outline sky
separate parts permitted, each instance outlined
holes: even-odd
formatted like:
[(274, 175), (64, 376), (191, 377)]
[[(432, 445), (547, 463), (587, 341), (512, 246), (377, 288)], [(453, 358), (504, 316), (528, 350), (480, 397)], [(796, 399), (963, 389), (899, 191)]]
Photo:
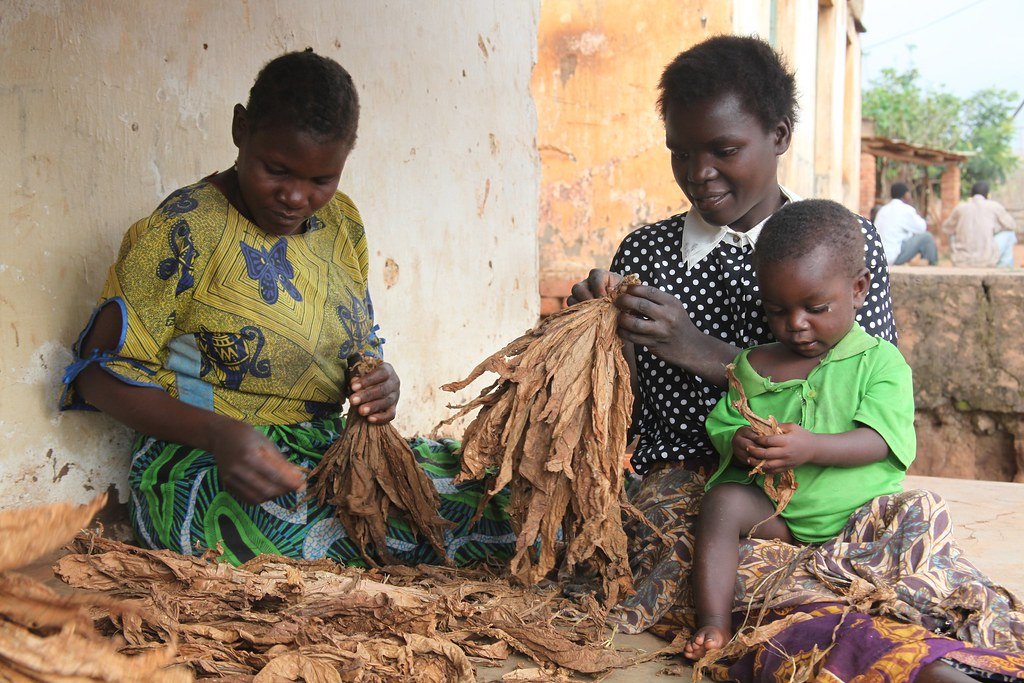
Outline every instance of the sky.
[[(862, 21), (867, 31), (861, 35), (863, 87), (868, 88), (884, 68), (904, 69), (914, 65), (920, 72), (923, 84), (930, 89), (942, 89), (960, 97), (967, 97), (984, 88), (995, 87), (1018, 93), (1017, 106), (1024, 97), (1024, 58), (1024, 0), (865, 0)], [(1024, 109), (1015, 118), (1017, 152), (1024, 152)]]

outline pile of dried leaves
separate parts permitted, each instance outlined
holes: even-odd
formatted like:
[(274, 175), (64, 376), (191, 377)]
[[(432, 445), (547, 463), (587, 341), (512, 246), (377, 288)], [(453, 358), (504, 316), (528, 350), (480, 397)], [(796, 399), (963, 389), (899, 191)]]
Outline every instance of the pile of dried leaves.
[(76, 553), (61, 558), (54, 571), (70, 585), (83, 589), (107, 591), (131, 601), (132, 614), (98, 607), (94, 615), (100, 628), (124, 639), (123, 651), (135, 654), (166, 651), (166, 643), (177, 643), (178, 661), (189, 664), (199, 677), (258, 683), (299, 680), (327, 683), (346, 681), (474, 681), (474, 665), (497, 666), (515, 649), (543, 668), (543, 677), (601, 673), (653, 658), (657, 654), (635, 657), (606, 647), (602, 609), (595, 603), (570, 603), (554, 590), (511, 588), (507, 581), (480, 571), (421, 566), (366, 570), (345, 567), (331, 561), (303, 562), (263, 555), (238, 568), (206, 558), (179, 555), (169, 551), (148, 551), (84, 533), (76, 539)]
[[(773, 415), (766, 419), (753, 412), (750, 408), (742, 385), (734, 374), (735, 364), (730, 364), (725, 367), (729, 386), (736, 390), (739, 397), (733, 404), (741, 416), (749, 422), (753, 431), (760, 436), (765, 436), (782, 433), (777, 421)], [(765, 474), (763, 488), (766, 494), (775, 505), (775, 512), (768, 518), (755, 525), (751, 530), (751, 535), (758, 526), (780, 515), (789, 503), (796, 491), (797, 484), (792, 470), (785, 470), (775, 474)], [(749, 475), (762, 474), (763, 461), (750, 471)]]
[(17, 682), (56, 681), (71, 683), (86, 683), (102, 681), (146, 681), (154, 683), (177, 683), (194, 680), (185, 667), (166, 668), (175, 662), (174, 640), (152, 648), (142, 656), (130, 656), (118, 652), (117, 643), (101, 635), (93, 626), (88, 608), (99, 609), (123, 621), (135, 619), (132, 605), (100, 596), (62, 595), (40, 582), (12, 571), (35, 562), (65, 543), (89, 522), (106, 501), (105, 494), (86, 506), (59, 504), (0, 512), (0, 680)]
[[(402, 517), (433, 546), (440, 557), (446, 557), (443, 540), (443, 529), (450, 524), (438, 516), (439, 498), (427, 475), (419, 466), (407, 442), (391, 424), (372, 424), (357, 411), (358, 406), (351, 406), (347, 416), (345, 431), (326, 452), (310, 476), (310, 493), (321, 503), (333, 506), (352, 543), (359, 548), (364, 559), (372, 566), (378, 566), (367, 550), (371, 541), (377, 555), (387, 563), (395, 562), (386, 545), (387, 521), (390, 515)], [(356, 377), (367, 374), (380, 365), (380, 359), (363, 355), (349, 367)]]
[[(441, 424), (447, 424), (479, 408), (463, 437), (461, 480), (480, 479), (497, 469), (487, 495), (492, 495), (510, 485), (509, 512), (517, 533), (517, 550), (510, 565), (513, 575), (526, 586), (542, 580), (556, 564), (556, 548), (560, 535), (566, 546), (562, 567), (567, 573), (580, 566), (601, 573), (604, 603), (611, 606), (633, 590), (621, 517), (624, 478), (623, 461), (632, 406), (629, 372), (616, 331), (618, 310), (612, 304), (618, 289), (605, 297), (582, 302), (546, 318), (541, 324), (480, 363), (464, 380), (444, 385), (443, 389), (454, 392), (465, 388), (487, 371), (498, 373), (498, 379)], [(618, 288), (640, 283), (637, 276), (627, 276)]]

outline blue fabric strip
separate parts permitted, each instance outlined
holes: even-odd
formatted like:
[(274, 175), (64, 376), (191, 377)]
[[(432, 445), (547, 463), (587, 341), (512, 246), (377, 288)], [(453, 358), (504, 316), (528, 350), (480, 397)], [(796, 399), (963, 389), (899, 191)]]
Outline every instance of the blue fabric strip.
[(214, 407), (214, 398), (213, 385), (200, 378), (202, 363), (202, 356), (196, 344), (194, 335), (188, 334), (183, 334), (171, 340), (168, 345), (169, 353), (165, 366), (176, 374), (176, 384), (180, 400), (193, 406), (212, 411)]

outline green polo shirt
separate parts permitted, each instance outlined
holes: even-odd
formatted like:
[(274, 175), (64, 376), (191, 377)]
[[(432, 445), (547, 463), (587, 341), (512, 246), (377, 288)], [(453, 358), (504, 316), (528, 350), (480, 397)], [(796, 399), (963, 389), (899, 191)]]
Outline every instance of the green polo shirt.
[[(881, 435), (889, 447), (889, 455), (879, 462), (851, 467), (803, 465), (793, 470), (798, 488), (782, 514), (795, 538), (806, 543), (820, 543), (835, 537), (855, 510), (877, 496), (901, 491), (906, 470), (915, 457), (914, 404), (911, 370), (895, 345), (866, 333), (858, 324), (848, 333), (804, 379), (776, 383), (758, 374), (748, 362), (749, 348), (737, 356), (735, 374), (744, 388), (751, 410), (763, 417), (774, 416), (779, 423), (797, 423), (811, 432), (830, 434), (841, 433), (867, 426)], [(763, 486), (763, 475), (749, 476), (744, 466), (732, 464), (732, 438), (739, 428), (748, 424), (733, 406), (739, 394), (731, 387), (725, 399), (719, 401), (708, 417), (706, 427), (722, 461), (707, 487), (729, 481)]]

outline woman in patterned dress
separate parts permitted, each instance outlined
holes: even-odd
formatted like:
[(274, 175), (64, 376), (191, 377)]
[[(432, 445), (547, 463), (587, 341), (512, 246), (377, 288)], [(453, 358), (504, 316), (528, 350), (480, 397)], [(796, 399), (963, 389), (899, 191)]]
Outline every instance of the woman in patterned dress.
[[(66, 371), (62, 409), (101, 409), (138, 432), (129, 473), (131, 519), (140, 543), (189, 554), (220, 547), (226, 560), (239, 564), (261, 553), (358, 563), (362, 554), (347, 538), (332, 510), (305, 499), (305, 476), (344, 427), (338, 411), (344, 398), (372, 423), (384, 424), (395, 418), (400, 382), (389, 362), (357, 380), (347, 379), (347, 358), (356, 353), (383, 355), (368, 288), (368, 256), (362, 220), (352, 200), (337, 189), (355, 140), (360, 107), (351, 76), (336, 62), (308, 51), (282, 55), (261, 69), (245, 105), (235, 105), (231, 133), (239, 154), (234, 166), (172, 193), (153, 213), (129, 228), (94, 313), (75, 346), (76, 361)], [(515, 541), (498, 497), (471, 529), (469, 524), (481, 492), (476, 484), (453, 485), (458, 468), (455, 443), (415, 439), (410, 446), (442, 496), (440, 514), (455, 525), (446, 532), (446, 552), (457, 564), (510, 555)], [(389, 524), (388, 545), (393, 556), (411, 563), (443, 560), (399, 519)]]
[[(640, 479), (629, 495), (651, 524), (629, 523), (630, 555), (636, 592), (614, 609), (609, 621), (628, 634), (648, 630), (668, 637), (694, 628), (694, 602), (690, 583), (695, 523), (708, 478), (719, 463), (705, 429), (705, 418), (726, 390), (725, 368), (742, 349), (772, 341), (750, 260), (764, 221), (786, 204), (801, 199), (778, 182), (778, 158), (788, 150), (796, 117), (795, 78), (768, 44), (756, 38), (717, 36), (684, 51), (669, 64), (661, 77), (659, 105), (675, 180), (692, 206), (689, 211), (635, 230), (621, 242), (609, 270), (597, 269), (572, 288), (569, 304), (606, 294), (627, 273), (636, 273), (643, 283), (618, 296), (619, 330), (633, 373), (635, 446), (630, 463)], [(783, 630), (770, 645), (751, 649), (746, 656), (711, 670), (712, 677), (748, 680), (789, 680), (793, 663), (824, 652), (818, 665), (838, 681), (860, 676), (882, 680), (963, 680), (952, 655), (969, 646), (914, 624), (903, 625), (862, 614), (848, 616), (836, 596), (823, 589), (804, 601), (787, 606), (787, 613), (806, 608), (813, 617)], [(865, 238), (865, 262), (870, 273), (870, 289), (856, 320), (868, 333), (895, 343), (887, 264), (877, 232), (869, 222), (859, 219)], [(743, 585), (751, 586), (779, 567), (754, 562), (762, 548), (753, 547), (737, 579), (738, 599), (744, 600)], [(1024, 675), (1024, 657), (992, 655), (986, 650), (983, 658), (990, 673)], [(941, 506), (922, 528), (935, 529)], [(784, 618), (784, 611), (767, 611), (767, 620)], [(975, 658), (971, 667), (972, 674), (984, 668)]]

